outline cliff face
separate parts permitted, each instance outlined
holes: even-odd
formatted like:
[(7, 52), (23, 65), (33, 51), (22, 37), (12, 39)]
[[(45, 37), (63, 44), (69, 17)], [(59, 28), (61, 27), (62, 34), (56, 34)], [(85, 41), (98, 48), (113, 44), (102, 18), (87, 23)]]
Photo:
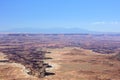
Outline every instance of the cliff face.
[(114, 56), (114, 58), (120, 61), (120, 52)]
[(0, 49), (0, 51), (7, 55), (6, 57), (8, 58), (8, 62), (11, 63), (19, 63), (25, 66), (25, 68), (29, 70), (27, 73), (34, 76), (41, 78), (43, 78), (44, 77), (46, 73), (46, 69), (48, 65), (49, 64), (45, 64), (43, 60), (44, 60), (45, 56), (43, 55), (45, 55), (45, 51), (36, 50), (36, 48), (27, 48), (27, 49), (20, 47), (16, 48), (6, 48)]
[(24, 65), (22, 65), (19, 63), (12, 63), (8, 62), (8, 58), (7, 57), (5, 54), (0, 52), (0, 80), (39, 80), (33, 76), (27, 74), (28, 70), (26, 69)]

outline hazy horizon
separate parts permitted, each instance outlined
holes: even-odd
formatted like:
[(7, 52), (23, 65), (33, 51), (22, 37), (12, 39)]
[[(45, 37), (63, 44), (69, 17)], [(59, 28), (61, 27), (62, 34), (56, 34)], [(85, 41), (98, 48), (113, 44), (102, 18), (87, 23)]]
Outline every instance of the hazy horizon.
[(34, 0), (36, 1), (30, 0), (0, 0), (0, 12), (1, 10), (0, 17), (0, 32), (9, 32), (34, 33), (120, 33), (120, 9), (119, 11), (120, 5), (120, 1), (118, 0), (81, 0), (83, 1), (79, 0)]

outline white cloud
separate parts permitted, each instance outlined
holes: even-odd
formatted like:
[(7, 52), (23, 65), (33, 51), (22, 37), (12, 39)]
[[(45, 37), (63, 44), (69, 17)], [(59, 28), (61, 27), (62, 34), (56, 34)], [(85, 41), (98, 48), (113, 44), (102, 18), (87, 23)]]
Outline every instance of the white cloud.
[(93, 25), (120, 25), (120, 22), (116, 21), (107, 22), (101, 21), (97, 22), (90, 23)]
[(91, 24), (96, 25), (101, 24), (105, 24), (105, 22), (94, 22)]
[(114, 21), (116, 22), (111, 22), (111, 24), (118, 25), (116, 24), (120, 24), (120, 22)]

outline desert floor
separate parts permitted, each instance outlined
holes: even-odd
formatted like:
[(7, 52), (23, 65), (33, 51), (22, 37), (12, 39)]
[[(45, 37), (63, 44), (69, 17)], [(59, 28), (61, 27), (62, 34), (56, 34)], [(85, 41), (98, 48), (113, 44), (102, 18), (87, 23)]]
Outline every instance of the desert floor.
[(92, 50), (81, 49), (83, 48), (71, 47), (65, 47), (67, 48), (62, 48), (50, 49), (46, 48), (47, 51), (51, 52), (50, 54), (46, 54), (46, 57), (51, 57), (52, 59), (45, 60), (45, 62), (50, 64), (53, 67), (47, 68), (47, 72), (49, 72), (49, 74), (44, 78), (39, 79), (35, 77), (31, 76), (27, 74), (27, 71), (23, 65), (17, 63), (13, 63), (3, 62), (2, 61), (6, 60), (6, 56), (2, 53), (0, 53), (0, 80), (119, 80), (120, 78), (120, 61), (114, 60), (109, 58), (114, 54), (110, 55), (112, 54), (101, 54), (90, 51)]
[(114, 60), (108, 58), (112, 56), (113, 55), (106, 55), (93, 52), (91, 50), (87, 50), (75, 47), (74, 48), (66, 47), (68, 48), (54, 49), (46, 49), (52, 53), (50, 54), (45, 55), (54, 59), (49, 60), (45, 61), (51, 64), (53, 66), (52, 69), (48, 69), (48, 72), (53, 72), (56, 74), (54, 75), (48, 76), (43, 80), (119, 80), (120, 78), (120, 62), (115, 60)]

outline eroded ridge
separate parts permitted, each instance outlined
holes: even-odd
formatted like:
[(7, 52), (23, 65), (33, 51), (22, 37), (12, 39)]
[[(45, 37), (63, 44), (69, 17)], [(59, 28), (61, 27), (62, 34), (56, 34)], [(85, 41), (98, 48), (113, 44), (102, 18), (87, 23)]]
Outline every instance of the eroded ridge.
[(20, 63), (25, 66), (26, 70), (27, 68), (27, 73), (34, 76), (41, 78), (43, 78), (46, 74), (46, 68), (49, 66), (48, 63), (44, 63), (45, 55), (46, 52), (44, 51), (42, 51), (38, 49), (31, 47), (32, 48), (27, 48), (27, 49), (23, 47), (18, 47), (14, 48), (6, 48), (0, 49), (0, 51), (6, 54), (8, 59), (8, 62)]

